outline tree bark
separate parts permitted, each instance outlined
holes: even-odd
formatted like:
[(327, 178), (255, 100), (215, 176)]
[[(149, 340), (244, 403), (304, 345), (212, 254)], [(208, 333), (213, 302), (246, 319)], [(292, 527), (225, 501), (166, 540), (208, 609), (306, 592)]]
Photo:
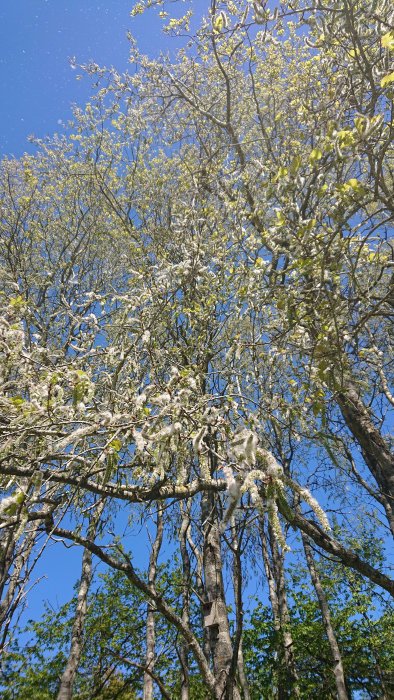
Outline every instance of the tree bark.
[(283, 557), (280, 553), (271, 528), (269, 526), (269, 538), (271, 553), (271, 561), (269, 555), (265, 530), (263, 521), (260, 521), (260, 531), (264, 566), (268, 584), (270, 601), (273, 613), (274, 627), (278, 637), (279, 647), (278, 651), (279, 661), (278, 686), (278, 700), (284, 700), (290, 697), (299, 698), (300, 696), (294, 653), (294, 644), (290, 628), (290, 618), (287, 601), (283, 561)]
[[(2, 632), (0, 644), (0, 648), (3, 648), (13, 614), (23, 593), (24, 585), (28, 579), (27, 563), (35, 543), (37, 531), (37, 525), (31, 524), (27, 530), (24, 512), (24, 504), (19, 505), (14, 523), (6, 522), (1, 523), (0, 534), (0, 628)], [(22, 478), (21, 483), (24, 492), (33, 496), (40, 490), (37, 486), (31, 490), (31, 479)]]
[(234, 700), (240, 700), (240, 695), (234, 679), (233, 688), (228, 688), (228, 677), (232, 663), (233, 655), (228, 616), (225, 598), (222, 570), (222, 560), (219, 524), (213, 494), (208, 493), (203, 496), (201, 503), (201, 510), (204, 540), (203, 545), (203, 564), (206, 600), (207, 605), (211, 604), (215, 609), (215, 624), (208, 626), (208, 635), (215, 679), (215, 696), (217, 700), (227, 700), (228, 693), (232, 691)]
[[(83, 649), (84, 634), (84, 630), (87, 611), (87, 599), (92, 579), (93, 572), (92, 561), (92, 551), (84, 547), (82, 561), (81, 578), (78, 592), (77, 603), (72, 629), (70, 650), (66, 665), (61, 678), (59, 690), (57, 696), (57, 700), (71, 700), (73, 695), (73, 688)], [(97, 508), (93, 516), (88, 529), (88, 537), (94, 540), (99, 520), (104, 507), (104, 502), (101, 502)]]
[(234, 595), (236, 610), (236, 636), (234, 643), (233, 656), (236, 654), (236, 662), (234, 658), (233, 659), (232, 665), (237, 667), (240, 685), (242, 692), (243, 700), (251, 700), (250, 692), (245, 669), (242, 644), (243, 620), (242, 580), (241, 554), (240, 549), (236, 523), (233, 516), (231, 522), (233, 560), (233, 577)]
[[(144, 672), (143, 700), (153, 700), (154, 694), (154, 686), (153, 673), (155, 662), (155, 606), (153, 602), (149, 600), (147, 608), (146, 631), (146, 651), (145, 664), (150, 673)], [(157, 563), (163, 537), (163, 510), (161, 504), (158, 504), (156, 523), (156, 535), (152, 545), (150, 556), (148, 574), (148, 585), (153, 588), (155, 587), (157, 571)]]
[[(181, 526), (179, 532), (179, 539), (183, 573), (182, 610), (182, 620), (185, 625), (189, 627), (190, 617), (190, 597), (191, 575), (191, 570), (189, 553), (187, 547), (187, 535), (190, 524), (190, 515), (189, 510), (190, 504), (186, 504), (185, 508), (182, 511), (182, 517)], [(182, 639), (179, 650), (179, 656), (181, 667), (181, 691), (180, 700), (189, 700), (189, 649), (184, 639)]]
[(383, 499), (383, 503), (391, 531), (394, 537), (394, 455), (378, 428), (375, 426), (368, 410), (364, 404), (354, 383), (349, 379), (335, 396), (348, 428), (360, 446), (365, 462), (379, 487)]
[(0, 628), (1, 632), (0, 641), (0, 654), (5, 647), (9, 628), (11, 624), (13, 616), (23, 595), (24, 587), (29, 578), (28, 561), (36, 541), (37, 531), (37, 527), (33, 526), (27, 533), (19, 547), (15, 538), (15, 532), (13, 532), (5, 539), (4, 544), (0, 539)]
[(301, 532), (302, 539), (307, 563), (313, 585), (318, 599), (319, 605), (331, 652), (333, 663), (333, 670), (337, 692), (338, 700), (349, 700), (341, 654), (334, 630), (332, 624), (330, 610), (328, 604), (314, 560), (311, 546), (308, 538), (305, 534)]

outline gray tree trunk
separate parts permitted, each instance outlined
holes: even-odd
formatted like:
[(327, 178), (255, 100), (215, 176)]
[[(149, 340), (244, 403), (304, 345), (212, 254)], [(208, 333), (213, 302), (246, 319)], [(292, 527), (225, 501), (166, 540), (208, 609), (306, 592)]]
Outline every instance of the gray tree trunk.
[[(190, 520), (189, 505), (188, 503), (182, 512), (182, 520), (179, 532), (179, 537), (183, 574), (182, 609), (182, 620), (185, 625), (189, 626), (190, 618), (190, 597), (191, 575), (191, 570), (189, 553), (187, 547), (187, 535), (190, 525)], [(189, 650), (187, 645), (182, 638), (179, 650), (179, 657), (181, 665), (182, 678), (181, 679), (181, 695), (180, 700), (189, 700)]]
[(71, 700), (73, 692), (73, 687), (81, 656), (83, 647), (84, 630), (87, 608), (87, 599), (92, 577), (92, 553), (85, 548), (83, 551), (81, 581), (78, 593), (77, 605), (73, 624), (70, 651), (66, 665), (63, 672), (57, 697), (57, 700)]
[(348, 428), (357, 441), (361, 448), (364, 459), (380, 490), (384, 507), (391, 531), (394, 537), (394, 455), (381, 433), (374, 423), (369, 412), (361, 398), (355, 384), (349, 379), (335, 396)]
[(298, 676), (295, 663), (293, 639), (290, 628), (290, 618), (287, 601), (283, 561), (283, 557), (280, 553), (271, 529), (269, 526), (269, 540), (271, 552), (271, 560), (269, 555), (266, 535), (262, 521), (260, 529), (264, 566), (268, 584), (270, 601), (273, 613), (274, 627), (277, 634), (280, 646), (278, 650), (279, 655), (278, 700), (282, 700), (289, 697), (300, 698), (300, 693), (298, 683)]
[(1, 632), (0, 639), (0, 654), (5, 646), (9, 628), (14, 614), (23, 595), (24, 587), (29, 578), (28, 561), (36, 541), (37, 531), (37, 527), (31, 527), (22, 541), (18, 543), (15, 539), (15, 527), (3, 543), (0, 539), (0, 628)]
[(331, 620), (331, 616), (328, 604), (314, 560), (312, 551), (308, 537), (301, 532), (302, 539), (307, 563), (313, 585), (315, 589), (321, 612), (323, 621), (330, 647), (333, 663), (333, 670), (337, 692), (338, 700), (349, 700), (349, 696), (347, 690), (342, 659), (339, 647)]
[[(0, 628), (2, 632), (2, 648), (12, 616), (23, 589), (24, 583), (22, 571), (25, 570), (25, 580), (28, 576), (26, 570), (27, 562), (35, 542), (37, 528), (31, 525), (26, 529), (26, 524), (23, 520), (23, 503), (17, 509), (16, 517), (20, 520), (13, 524), (0, 529)], [(31, 491), (31, 484), (30, 479), (23, 479), (21, 485), (25, 493), (31, 492), (32, 497), (39, 487)]]
[[(158, 556), (160, 551), (163, 537), (163, 509), (159, 503), (158, 508), (156, 522), (156, 534), (152, 546), (150, 556), (148, 574), (148, 586), (154, 589), (156, 581)], [(148, 601), (146, 628), (146, 650), (145, 665), (152, 674), (154, 670), (156, 652), (155, 647), (155, 605)], [(144, 674), (143, 700), (153, 700), (154, 694), (154, 683), (153, 676), (146, 672)]]
[[(73, 623), (69, 656), (61, 678), (59, 690), (57, 696), (57, 700), (71, 700), (73, 695), (73, 689), (75, 678), (80, 662), (83, 649), (85, 623), (87, 611), (87, 599), (92, 579), (93, 572), (92, 563), (92, 555), (91, 551), (85, 548), (83, 551), (81, 577), (78, 593), (76, 610)], [(88, 531), (88, 538), (94, 540), (99, 520), (105, 504), (105, 502), (100, 503), (92, 517)]]
[(236, 610), (237, 634), (234, 643), (234, 648), (238, 641), (238, 651), (235, 647), (232, 654), (237, 653), (237, 665), (239, 680), (243, 696), (243, 700), (251, 700), (244, 662), (242, 642), (243, 620), (242, 580), (241, 558), (240, 553), (238, 535), (234, 516), (231, 521), (232, 543), (232, 548), (234, 560), (233, 567), (233, 577), (234, 595)]
[(209, 620), (209, 615), (206, 615), (205, 623), (214, 622), (207, 625), (208, 636), (215, 679), (215, 690), (216, 700), (227, 700), (228, 694), (232, 692), (233, 700), (240, 700), (240, 694), (234, 679), (233, 688), (228, 688), (228, 677), (231, 667), (233, 655), (228, 616), (225, 598), (222, 571), (222, 560), (219, 524), (215, 506), (213, 493), (208, 492), (203, 495), (201, 502), (201, 510), (204, 540), (203, 545), (203, 567), (207, 608), (214, 612), (214, 619)]

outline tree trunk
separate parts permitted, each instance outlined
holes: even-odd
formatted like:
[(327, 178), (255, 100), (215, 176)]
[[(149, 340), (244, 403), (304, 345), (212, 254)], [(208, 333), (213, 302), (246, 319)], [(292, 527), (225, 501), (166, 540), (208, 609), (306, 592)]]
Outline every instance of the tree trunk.
[(337, 692), (338, 700), (349, 700), (349, 696), (347, 691), (341, 654), (333, 627), (331, 621), (331, 616), (328, 604), (313, 557), (312, 549), (308, 538), (305, 534), (301, 532), (302, 539), (307, 563), (313, 585), (315, 589), (319, 604), (320, 609), (330, 648), (333, 661), (333, 670)]
[[(93, 572), (92, 563), (92, 555), (91, 551), (85, 548), (83, 551), (81, 576), (77, 600), (77, 604), (73, 623), (69, 656), (61, 678), (59, 690), (57, 696), (57, 700), (71, 700), (73, 695), (73, 687), (82, 654), (84, 637), (84, 630), (87, 611), (87, 599), (92, 579)], [(103, 500), (98, 506), (93, 516), (88, 529), (88, 537), (94, 540), (98, 523), (105, 504)]]
[(213, 494), (209, 492), (203, 495), (201, 503), (201, 510), (204, 540), (203, 547), (203, 564), (206, 600), (205, 613), (205, 624), (207, 628), (215, 679), (215, 695), (217, 700), (226, 700), (230, 691), (234, 700), (240, 700), (240, 695), (234, 680), (233, 687), (229, 689), (227, 681), (231, 667), (233, 655), (228, 616), (225, 599), (222, 571), (222, 561), (219, 526)]
[(234, 595), (236, 610), (236, 638), (234, 641), (234, 647), (233, 654), (237, 654), (237, 667), (240, 685), (242, 690), (243, 700), (251, 700), (244, 662), (242, 642), (243, 622), (242, 578), (241, 557), (238, 535), (234, 516), (231, 521), (232, 543), (233, 557), (234, 561), (233, 566), (233, 577)]
[(86, 617), (87, 607), (87, 599), (92, 577), (92, 555), (89, 550), (85, 549), (83, 551), (81, 580), (78, 595), (76, 611), (72, 630), (71, 647), (66, 666), (63, 672), (59, 689), (57, 700), (71, 700), (73, 692), (73, 686), (76, 674), (78, 669), (83, 647), (84, 625)]
[(14, 614), (17, 609), (24, 592), (24, 587), (28, 580), (30, 571), (29, 573), (28, 561), (36, 540), (37, 534), (37, 527), (33, 527), (27, 533), (19, 547), (17, 547), (17, 541), (14, 536), (14, 532), (9, 535), (4, 543), (0, 540), (0, 628), (1, 632), (0, 641), (0, 654), (5, 646), (9, 628)]
[(260, 522), (260, 529), (264, 566), (268, 583), (270, 600), (273, 613), (274, 627), (278, 637), (279, 645), (278, 653), (279, 659), (278, 690), (278, 700), (283, 700), (290, 697), (299, 698), (300, 694), (298, 684), (298, 676), (295, 663), (294, 650), (294, 645), (290, 629), (290, 618), (286, 595), (283, 559), (271, 529), (269, 526), (269, 538), (271, 553), (271, 561), (269, 556), (265, 531), (263, 522)]
[[(195, 584), (198, 595), (201, 602), (205, 600), (205, 589), (203, 575), (203, 557), (201, 551), (194, 541), (189, 527), (186, 531), (187, 541), (195, 559), (195, 574), (196, 582)], [(203, 641), (202, 646), (203, 652), (206, 660), (209, 664), (210, 656), (210, 648), (208, 636), (208, 631), (204, 626), (204, 609), (202, 604), (201, 606), (201, 621)]]
[[(3, 647), (12, 616), (22, 593), (24, 584), (28, 577), (27, 573), (23, 582), (21, 574), (26, 567), (27, 562), (34, 545), (36, 536), (36, 527), (30, 524), (30, 529), (26, 529), (26, 522), (23, 518), (23, 503), (18, 507), (16, 515), (19, 520), (13, 524), (5, 524), (0, 530), (0, 628), (2, 632), (1, 648)], [(21, 487), (26, 494), (31, 491), (31, 479), (21, 479)], [(36, 487), (30, 495), (34, 496), (40, 487)]]
[[(182, 511), (182, 520), (179, 535), (180, 549), (182, 561), (183, 577), (182, 606), (182, 620), (185, 625), (189, 626), (190, 618), (190, 597), (191, 575), (191, 570), (189, 553), (187, 547), (187, 533), (190, 526), (190, 516), (189, 511), (190, 503)], [(181, 667), (181, 691), (180, 700), (189, 700), (189, 649), (184, 639), (182, 639), (179, 650), (179, 656)]]
[[(148, 584), (151, 588), (155, 588), (157, 569), (157, 563), (163, 537), (163, 509), (159, 502), (158, 507), (156, 523), (156, 535), (151, 550), (148, 573)], [(153, 673), (155, 661), (155, 604), (148, 601), (146, 627), (146, 653), (145, 664), (151, 673)], [(153, 700), (154, 694), (154, 683), (153, 676), (146, 672), (144, 674), (143, 700)]]
[(348, 428), (360, 446), (364, 459), (380, 490), (391, 531), (394, 536), (394, 455), (381, 433), (375, 426), (368, 410), (365, 406), (354, 383), (349, 379), (336, 395), (336, 399)]

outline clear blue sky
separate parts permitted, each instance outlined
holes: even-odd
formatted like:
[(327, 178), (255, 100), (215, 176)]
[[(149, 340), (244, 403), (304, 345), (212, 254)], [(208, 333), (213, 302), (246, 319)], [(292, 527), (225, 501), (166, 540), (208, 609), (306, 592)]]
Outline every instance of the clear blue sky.
[[(114, 65), (120, 70), (128, 68), (128, 55), (127, 30), (131, 30), (136, 37), (140, 48), (145, 52), (152, 55), (167, 47), (169, 40), (160, 33), (161, 22), (157, 17), (157, 12), (150, 12), (143, 16), (132, 19), (130, 13), (134, 0), (2, 0), (0, 10), (0, 155), (20, 155), (31, 148), (26, 139), (31, 133), (40, 138), (62, 129), (62, 124), (71, 117), (71, 103), (83, 105), (89, 96), (88, 81), (76, 81), (76, 72), (69, 66), (69, 58), (75, 56), (79, 64), (92, 60), (102, 65)], [(195, 0), (194, 5), (200, 13), (209, 6), (209, 0)], [(180, 2), (171, 8), (174, 14), (184, 13), (188, 6)]]

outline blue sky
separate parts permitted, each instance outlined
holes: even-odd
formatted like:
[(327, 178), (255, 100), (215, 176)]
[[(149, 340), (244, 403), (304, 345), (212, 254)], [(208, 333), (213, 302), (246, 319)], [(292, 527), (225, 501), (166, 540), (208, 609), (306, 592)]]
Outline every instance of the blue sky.
[[(113, 65), (122, 70), (128, 67), (128, 45), (125, 34), (130, 29), (137, 39), (140, 48), (152, 56), (168, 46), (168, 40), (160, 31), (161, 22), (157, 16), (157, 12), (150, 12), (136, 19), (129, 16), (134, 0), (23, 0), (2, 0), (0, 10), (0, 156), (9, 155), (19, 156), (32, 148), (26, 139), (31, 133), (40, 138), (60, 130), (71, 116), (71, 103), (83, 105), (89, 97), (88, 81), (76, 80), (76, 72), (71, 69), (69, 62), (70, 57), (76, 57), (78, 64), (93, 60), (102, 65)], [(181, 3), (173, 8), (173, 15), (186, 12), (188, 5)], [(208, 0), (196, 0), (194, 4), (200, 11), (208, 7)]]

